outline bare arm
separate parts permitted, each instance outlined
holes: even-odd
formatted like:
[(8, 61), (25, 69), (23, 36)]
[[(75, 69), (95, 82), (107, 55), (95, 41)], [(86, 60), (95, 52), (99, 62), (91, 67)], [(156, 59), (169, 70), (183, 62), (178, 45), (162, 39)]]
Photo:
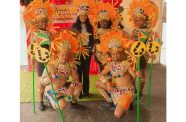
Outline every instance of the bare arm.
[(108, 74), (111, 70), (109, 66), (105, 66), (104, 69), (100, 72), (101, 73), (99, 74), (104, 76)]
[(136, 73), (133, 69), (133, 68), (129, 66), (127, 70), (128, 70), (128, 71), (135, 80), (136, 77)]
[(142, 75), (141, 71), (136, 71), (136, 72), (131, 68), (133, 67), (128, 67), (128, 69), (127, 69), (130, 74), (131, 74), (134, 79), (136, 79), (138, 77), (142, 77)]
[[(45, 85), (48, 85), (51, 81), (49, 76), (48, 78), (48, 72), (47, 74), (46, 67), (43, 72), (42, 77), (41, 83)], [(48, 68), (48, 65), (47, 67), (50, 73), (50, 68)]]
[(111, 70), (110, 66), (107, 64), (104, 68), (99, 75), (99, 79), (102, 83), (106, 83), (108, 80), (108, 78), (106, 76)]
[(73, 80), (79, 82), (79, 76), (77, 72), (76, 68), (72, 68), (71, 71), (71, 75)]

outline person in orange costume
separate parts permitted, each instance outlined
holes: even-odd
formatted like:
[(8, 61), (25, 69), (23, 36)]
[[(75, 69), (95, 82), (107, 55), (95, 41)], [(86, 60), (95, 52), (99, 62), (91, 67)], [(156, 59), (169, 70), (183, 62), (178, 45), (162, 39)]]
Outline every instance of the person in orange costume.
[[(125, 48), (129, 44), (127, 39), (122, 37), (122, 31), (121, 33), (117, 32), (116, 32), (111, 33), (107, 34), (109, 35), (105, 35), (105, 40), (103, 36), (102, 38), (104, 39), (103, 43), (100, 44), (100, 50), (104, 55), (106, 51), (110, 53), (111, 61), (107, 63), (103, 70), (102, 71), (99, 75), (99, 79), (96, 83), (96, 86), (98, 90), (101, 94), (106, 100), (108, 102), (113, 102), (116, 106), (114, 113), (114, 114), (116, 118), (120, 118), (127, 112), (129, 108), (131, 103), (134, 101), (135, 97), (135, 93), (134, 78), (135, 80), (137, 76), (140, 76), (140, 72), (135, 72), (131, 66), (131, 63), (124, 60), (123, 59), (124, 56), (122, 55)], [(111, 72), (112, 78), (112, 82), (108, 81), (109, 77), (108, 79), (107, 75), (110, 71)], [(108, 91), (111, 95), (111, 98), (107, 93)], [(105, 50), (106, 46), (108, 48)], [(120, 37), (119, 39), (119, 35), (121, 35)]]

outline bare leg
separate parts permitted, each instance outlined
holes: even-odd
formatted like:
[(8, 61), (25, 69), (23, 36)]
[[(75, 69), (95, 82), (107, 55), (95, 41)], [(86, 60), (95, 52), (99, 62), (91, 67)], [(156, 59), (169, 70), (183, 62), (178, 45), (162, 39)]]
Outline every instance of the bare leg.
[(43, 111), (44, 109), (43, 96), (44, 96), (45, 86), (42, 85), (40, 81), (41, 79), (41, 77), (37, 78), (39, 79), (39, 107), (40, 111)]
[[(64, 99), (60, 99), (58, 102), (61, 110), (64, 110), (66, 108), (67, 104), (67, 103)], [(56, 104), (52, 104), (52, 107), (56, 110), (58, 110), (58, 105)]]
[(76, 109), (82, 109), (85, 108), (81, 105), (77, 103), (79, 102), (77, 100), (79, 97), (83, 88), (83, 84), (79, 82), (72, 82), (69, 88), (74, 88), (74, 91), (72, 97), (72, 101), (70, 103), (70, 107)]
[(45, 89), (45, 86), (42, 85), (40, 81), (41, 77), (39, 77), (39, 101), (42, 102), (43, 101), (43, 97)]
[(101, 94), (106, 100), (106, 101), (111, 102), (110, 99), (110, 98), (107, 93), (106, 89), (107, 89), (105, 84), (98, 80), (96, 83), (96, 86), (98, 90)]
[(116, 118), (121, 118), (124, 114), (125, 116), (125, 114), (128, 110), (132, 101), (133, 97), (133, 94), (132, 96), (133, 92), (132, 94), (122, 94), (124, 95), (120, 96), (119, 101), (117, 104), (114, 114)]
[(121, 116), (124, 116), (125, 115), (127, 111), (123, 108), (124, 107), (119, 104), (118, 103), (114, 112), (115, 117), (119, 119), (123, 117)]
[(70, 87), (74, 87), (74, 90), (75, 88), (73, 95), (75, 100), (76, 98), (76, 101), (79, 97), (81, 93), (83, 87), (82, 83), (78, 82), (77, 81), (77, 86), (73, 86), (72, 83)]

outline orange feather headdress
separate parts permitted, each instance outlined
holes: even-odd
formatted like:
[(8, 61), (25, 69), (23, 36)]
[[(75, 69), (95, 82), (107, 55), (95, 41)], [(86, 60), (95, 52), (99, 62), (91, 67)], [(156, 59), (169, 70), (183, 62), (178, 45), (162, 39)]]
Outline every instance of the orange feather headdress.
[(70, 56), (70, 60), (73, 61), (74, 61), (74, 58), (77, 58), (81, 56), (79, 55), (83, 55), (85, 57), (84, 55), (88, 55), (88, 49), (87, 49), (84, 47), (83, 46), (82, 40), (80, 38), (81, 35), (75, 36), (77, 35), (73, 32), (68, 30), (63, 30), (59, 32), (54, 36), (54, 37), (51, 43), (50, 54), (51, 55), (50, 64), (55, 64), (57, 60), (58, 52), (62, 50), (66, 50), (69, 51)]
[(88, 15), (90, 11), (90, 4), (94, 3), (93, 2), (93, 0), (74, 0), (73, 3), (72, 8), (70, 8), (70, 10), (72, 14), (76, 14), (81, 15), (79, 14), (84, 14)]
[(140, 17), (144, 17), (148, 16), (148, 20), (146, 21), (150, 22), (147, 24), (149, 24), (148, 26), (150, 27), (154, 27), (156, 24), (158, 20), (159, 14), (159, 10), (157, 6), (153, 1), (147, 0), (133, 0), (130, 5), (129, 8), (128, 14), (127, 17), (128, 21), (133, 25), (134, 28), (134, 17), (136, 16)]
[(113, 7), (115, 6), (109, 3), (98, 2), (93, 6), (90, 7), (96, 7), (96, 8), (93, 15), (91, 17), (91, 21), (93, 18), (94, 22), (95, 20), (96, 22), (102, 20), (100, 19), (104, 19), (108, 20), (110, 19), (112, 20), (116, 19), (118, 13), (117, 12), (117, 8)]
[(23, 16), (25, 23), (29, 28), (29, 29), (34, 30), (36, 29), (36, 24), (35, 22), (40, 19), (45, 18), (49, 20), (50, 20), (53, 14), (54, 14), (54, 10), (52, 8), (52, 3), (49, 1), (44, 2), (41, 0), (33, 0), (26, 8), (23, 14)]
[(119, 16), (119, 13), (117, 12), (117, 8), (113, 7), (115, 6), (111, 4), (107, 2), (108, 3), (104, 3), (101, 1), (97, 2), (91, 2), (90, 7), (89, 19), (90, 19), (92, 26), (93, 24), (94, 30), (95, 32), (97, 29), (97, 25), (98, 21), (105, 19), (108, 20), (110, 19), (113, 23)]
[(106, 33), (102, 36), (101, 36), (100, 40), (101, 42), (98, 46), (97, 44), (98, 56), (97, 54), (98, 60), (102, 62), (102, 64), (104, 64), (110, 61), (112, 59), (106, 54), (109, 52), (118, 51), (122, 52), (124, 48), (128, 48), (129, 44), (130, 44), (127, 38), (125, 37), (124, 36), (122, 31), (120, 30), (114, 30), (114, 29), (111, 31)]
[(101, 40), (100, 47), (101, 48), (99, 48), (101, 52), (105, 53), (109, 51), (118, 50), (122, 49), (120, 48), (124, 48), (126, 47), (128, 43), (128, 39), (125, 37), (124, 36), (122, 31), (118, 30), (110, 30), (112, 31), (105, 33), (102, 37), (101, 35), (100, 42)]

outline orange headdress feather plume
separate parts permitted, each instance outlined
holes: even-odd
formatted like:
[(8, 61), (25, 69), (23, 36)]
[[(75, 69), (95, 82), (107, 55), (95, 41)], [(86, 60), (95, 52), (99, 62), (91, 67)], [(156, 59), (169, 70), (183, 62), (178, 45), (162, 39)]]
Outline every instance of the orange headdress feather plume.
[(25, 23), (31, 30), (35, 30), (36, 28), (36, 22), (35, 24), (36, 19), (43, 18), (47, 18), (49, 20), (51, 19), (53, 14), (54, 14), (54, 10), (52, 8), (52, 3), (50, 1), (46, 1), (44, 2), (41, 0), (33, 0), (26, 8), (23, 14), (23, 16)]
[[(70, 55), (70, 61), (75, 61), (73, 60), (77, 57), (80, 57), (80, 55), (88, 55), (88, 50), (84, 47), (83, 46), (81, 41), (83, 40), (79, 39), (79, 34), (78, 36), (73, 32), (69, 30), (61, 30), (63, 31), (58, 32), (54, 37), (51, 43), (50, 54), (51, 55), (50, 64), (55, 64), (57, 60), (57, 56), (59, 51), (64, 50), (68, 50)], [(76, 61), (75, 63), (77, 63)]]
[(90, 5), (95, 1), (91, 0), (74, 0), (73, 3), (72, 8), (71, 6), (70, 10), (72, 14), (77, 14), (84, 13), (88, 14), (90, 10)]
[(124, 51), (121, 49), (126, 48), (127, 48), (130, 43), (129, 42), (127, 38), (125, 37), (124, 36), (122, 31), (120, 30), (111, 30), (111, 31), (106, 33), (102, 36), (101, 36), (100, 40), (101, 42), (97, 47), (98, 52), (98, 56), (97, 56), (99, 61), (103, 63), (101, 64), (104, 64), (110, 61), (111, 61), (111, 59), (107, 54), (107, 52), (118, 50), (116, 51)]
[[(109, 46), (109, 44), (111, 44), (113, 40), (113, 44), (114, 42), (117, 46), (117, 48), (124, 48), (126, 47), (128, 43), (128, 39), (127, 38), (123, 36), (123, 32), (120, 30), (112, 30), (112, 31), (105, 33), (102, 37), (101, 35), (100, 42), (101, 40), (100, 47), (100, 51), (104, 53), (108, 52), (108, 51), (113, 49), (114, 48), (116, 47), (113, 45)], [(116, 44), (117, 43), (119, 44)]]
[(114, 20), (118, 17), (119, 17), (119, 14), (117, 12), (117, 8), (113, 7), (115, 6), (111, 4), (107, 2), (108, 3), (104, 3), (102, 1), (98, 2), (92, 2), (90, 5), (90, 12), (89, 17), (92, 24), (95, 30), (97, 28), (97, 24), (100, 19), (109, 19), (113, 21)]
[(154, 27), (156, 24), (158, 20), (159, 14), (159, 10), (157, 6), (153, 1), (147, 0), (133, 0), (130, 4), (128, 13), (126, 18), (127, 18), (131, 25), (134, 27), (134, 17), (139, 13), (143, 14), (148, 16), (148, 20), (150, 25), (150, 27)]
[(55, 64), (57, 59), (58, 52), (63, 49), (69, 50), (70, 51), (70, 55), (71, 54), (77, 53), (76, 52), (78, 49), (78, 42), (71, 32), (70, 31), (64, 30), (59, 32), (53, 37), (53, 40), (51, 42), (51, 49), (50, 47), (51, 58), (50, 62), (51, 64)]

